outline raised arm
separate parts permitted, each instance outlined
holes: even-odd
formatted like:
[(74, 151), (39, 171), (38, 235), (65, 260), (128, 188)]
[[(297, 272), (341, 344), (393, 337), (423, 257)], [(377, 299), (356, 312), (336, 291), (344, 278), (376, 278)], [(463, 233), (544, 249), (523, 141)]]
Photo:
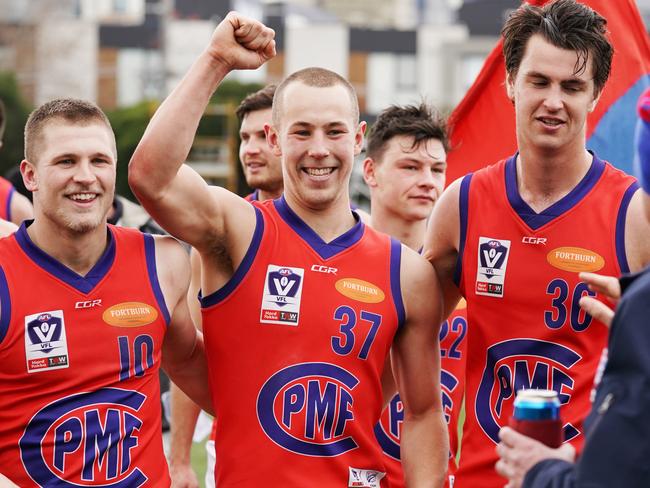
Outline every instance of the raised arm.
[(402, 425), (401, 444), (402, 462), (408, 487), (442, 487), (447, 469), (448, 447), (447, 426), (442, 412), (440, 378), (439, 327), (441, 320), (441, 294), (435, 274), (429, 263), (411, 250), (402, 245), (402, 262), (401, 266), (402, 292), (406, 313), (406, 322), (396, 336), (391, 352), (393, 372), (404, 408), (404, 421)]
[[(198, 58), (180, 83), (156, 111), (129, 164), (129, 183), (135, 194), (153, 218), (172, 234), (191, 244), (201, 252), (215, 242), (223, 240), (230, 222), (238, 222), (245, 230), (254, 225), (255, 217), (251, 207), (225, 190), (212, 191), (198, 174), (183, 164), (190, 150), (198, 124), (213, 93), (226, 75), (234, 69), (256, 69), (275, 54), (274, 32), (259, 22), (231, 12), (216, 28), (208, 46)], [(235, 232), (238, 226), (232, 226)]]
[(424, 245), (423, 256), (430, 261), (433, 265), (441, 287), (443, 296), (443, 320), (454, 310), (460, 298), (460, 292), (454, 281), (454, 276), (456, 268), (460, 238), (460, 224), (459, 199), (461, 179), (454, 182), (445, 190), (436, 204), (428, 226)]

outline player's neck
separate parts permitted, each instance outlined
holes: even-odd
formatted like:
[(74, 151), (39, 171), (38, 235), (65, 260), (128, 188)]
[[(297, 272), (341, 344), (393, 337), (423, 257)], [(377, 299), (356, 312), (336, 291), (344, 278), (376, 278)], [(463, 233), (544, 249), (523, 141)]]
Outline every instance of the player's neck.
[(285, 198), (288, 205), (294, 213), (310, 227), (323, 241), (328, 243), (340, 236), (352, 228), (357, 223), (351, 211), (349, 197), (345, 194), (325, 207), (320, 209), (312, 208), (289, 195), (285, 193)]
[(594, 157), (581, 144), (580, 148), (570, 151), (559, 151), (554, 153), (532, 150), (521, 150), (516, 162), (518, 191), (522, 199), (536, 212), (540, 212), (557, 202), (573, 190), (588, 172)]
[(257, 189), (259, 201), (263, 201), (273, 199), (273, 200), (279, 198), (282, 194), (283, 190), (282, 187), (281, 187), (276, 190), (267, 190)]
[(377, 205), (371, 206), (371, 225), (374, 229), (389, 235), (395, 238), (408, 247), (418, 252), (422, 249), (426, 230), (426, 220), (420, 220), (408, 221), (396, 215)]
[(44, 252), (81, 276), (85, 276), (97, 262), (105, 251), (107, 244), (107, 224), (100, 224), (97, 228), (85, 233), (78, 233), (63, 229), (59, 226), (55, 226), (44, 217), (38, 218), (26, 229), (32, 242)]

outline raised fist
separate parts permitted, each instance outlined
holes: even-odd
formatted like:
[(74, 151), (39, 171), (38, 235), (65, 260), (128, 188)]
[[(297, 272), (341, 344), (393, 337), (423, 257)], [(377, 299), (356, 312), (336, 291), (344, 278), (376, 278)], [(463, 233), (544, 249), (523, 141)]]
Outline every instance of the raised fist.
[(207, 51), (216, 61), (222, 63), (228, 70), (239, 69), (255, 69), (259, 67), (265, 62), (275, 56), (275, 50), (274, 31), (258, 21), (242, 16), (236, 12), (230, 12), (222, 22), (218, 25), (213, 34)]

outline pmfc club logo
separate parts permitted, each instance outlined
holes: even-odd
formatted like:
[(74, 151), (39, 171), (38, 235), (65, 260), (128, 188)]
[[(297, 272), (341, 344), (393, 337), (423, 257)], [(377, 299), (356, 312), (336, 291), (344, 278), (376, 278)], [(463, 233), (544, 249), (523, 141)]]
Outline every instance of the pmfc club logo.
[(301, 297), (304, 274), (304, 269), (300, 268), (285, 267), (273, 265), (269, 265), (267, 271), (261, 308), (260, 322), (265, 323), (291, 325), (297, 325), (299, 321)]
[(359, 447), (347, 430), (347, 425), (354, 419), (353, 408), (354, 401), (353, 392), (359, 381), (356, 377), (341, 367), (327, 363), (302, 363), (285, 368), (272, 375), (263, 385), (258, 395), (257, 404), (258, 421), (264, 432), (273, 442), (287, 450), (295, 453), (309, 456), (330, 457), (339, 455)]
[(147, 397), (135, 391), (107, 388), (98, 391), (73, 395), (58, 400), (44, 407), (31, 418), (19, 442), (22, 461), (29, 476), (40, 486), (74, 487), (87, 486), (98, 486), (116, 488), (136, 488), (142, 486), (148, 479), (133, 460), (138, 449), (142, 449), (139, 437), (143, 423), (139, 416), (139, 411)]
[[(487, 350), (487, 361), (475, 401), (475, 414), (479, 424), (486, 435), (496, 443), (499, 443), (498, 432), (501, 427), (506, 425), (513, 411), (513, 404), (517, 391), (523, 389), (553, 389), (558, 393), (561, 404), (567, 404), (571, 398), (575, 383), (572, 374), (572, 369), (581, 359), (580, 355), (568, 348), (555, 343), (533, 339), (513, 339), (493, 345)], [(575, 427), (567, 423), (564, 427), (564, 438), (568, 441), (580, 433)]]

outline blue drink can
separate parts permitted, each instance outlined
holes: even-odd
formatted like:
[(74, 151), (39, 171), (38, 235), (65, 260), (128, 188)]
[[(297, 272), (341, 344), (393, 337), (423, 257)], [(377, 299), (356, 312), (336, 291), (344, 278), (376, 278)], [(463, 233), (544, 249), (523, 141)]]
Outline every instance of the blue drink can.
[(557, 392), (549, 390), (525, 389), (518, 391), (514, 404), (514, 413), (510, 420), (510, 426), (519, 432), (542, 442), (550, 447), (559, 447), (563, 440), (563, 430), (560, 415), (560, 403)]

